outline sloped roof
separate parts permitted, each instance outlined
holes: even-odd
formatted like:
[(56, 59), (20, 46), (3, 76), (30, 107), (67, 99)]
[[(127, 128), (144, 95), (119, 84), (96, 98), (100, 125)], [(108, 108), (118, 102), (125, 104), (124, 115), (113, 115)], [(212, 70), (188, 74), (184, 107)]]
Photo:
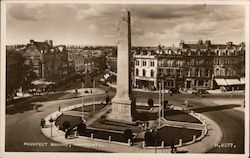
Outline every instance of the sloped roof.
[(45, 42), (34, 42), (34, 44), (39, 51), (44, 50), (49, 50), (50, 48), (50, 46)]
[(183, 48), (189, 49), (187, 48), (192, 49), (206, 49), (209, 47), (205, 44), (185, 44), (184, 43)]

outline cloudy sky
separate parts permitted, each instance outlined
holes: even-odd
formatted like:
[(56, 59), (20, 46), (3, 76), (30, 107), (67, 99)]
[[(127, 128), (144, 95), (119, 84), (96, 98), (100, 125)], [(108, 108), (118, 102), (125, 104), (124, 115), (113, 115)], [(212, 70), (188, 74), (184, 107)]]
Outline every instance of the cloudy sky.
[(131, 13), (132, 29), (132, 45), (149, 46), (156, 46), (160, 43), (167, 46), (173, 45), (177, 45), (181, 39), (189, 42), (195, 42), (199, 39), (205, 40), (208, 39), (215, 43), (223, 43), (230, 41), (237, 43), (244, 41), (245, 31), (245, 6), (235, 5), (171, 5), (136, 4), (130, 5), (126, 4), (121, 5), (111, 4), (65, 4), (41, 3), (37, 4), (31, 3), (27, 4), (21, 3), (8, 3), (6, 8), (7, 12), (6, 22), (7, 38), (7, 44), (27, 44), (31, 38), (37, 41), (43, 41), (47, 39), (52, 39), (55, 44), (94, 45), (116, 45), (117, 39), (117, 31), (119, 15), (119, 11), (124, 7), (128, 9)]

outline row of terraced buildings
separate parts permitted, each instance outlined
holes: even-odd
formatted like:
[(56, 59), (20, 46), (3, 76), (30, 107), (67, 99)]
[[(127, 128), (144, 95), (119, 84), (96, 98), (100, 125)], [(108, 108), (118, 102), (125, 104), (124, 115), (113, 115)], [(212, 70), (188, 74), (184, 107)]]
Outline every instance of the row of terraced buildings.
[[(186, 43), (183, 41), (180, 42), (179, 47), (166, 47), (162, 46), (154, 47), (132, 47), (132, 71), (133, 87), (136, 88), (152, 90), (157, 90), (160, 82), (164, 82), (165, 89), (197, 89), (201, 88), (208, 89), (214, 89), (219, 88), (222, 90), (235, 90), (244, 89), (245, 81), (245, 43), (235, 44), (231, 42), (224, 44), (213, 44), (208, 40), (204, 42), (200, 40), (196, 43)], [(109, 73), (107, 78), (107, 82), (116, 83), (116, 53), (108, 55), (107, 60)]]

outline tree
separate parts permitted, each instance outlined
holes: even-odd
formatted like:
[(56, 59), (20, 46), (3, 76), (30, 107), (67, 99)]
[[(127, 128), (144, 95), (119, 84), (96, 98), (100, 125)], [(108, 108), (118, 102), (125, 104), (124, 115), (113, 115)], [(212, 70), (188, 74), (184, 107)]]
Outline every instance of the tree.
[(77, 131), (80, 135), (84, 133), (86, 131), (86, 127), (87, 128), (85, 123), (82, 123), (77, 126)]
[(70, 122), (68, 121), (64, 121), (62, 125), (63, 127), (63, 131), (65, 131), (65, 130), (70, 128)]
[(154, 104), (154, 103), (153, 99), (148, 99), (148, 104), (150, 108), (152, 108)]
[(149, 145), (152, 143), (154, 139), (153, 140), (153, 136), (152, 132), (147, 131), (146, 133), (145, 131), (144, 138), (145, 142), (148, 146)]
[(17, 52), (14, 50), (7, 50), (6, 53), (6, 96), (7, 100), (12, 100), (16, 93), (18, 89), (22, 86), (23, 90), (27, 90), (31, 85), (31, 83), (35, 78), (36, 80), (36, 75), (33, 70), (31, 65), (26, 65), (25, 62), (25, 57), (22, 56), (22, 52)]
[(127, 141), (128, 139), (132, 139), (133, 137), (133, 133), (131, 129), (127, 129), (125, 130), (124, 131), (124, 140)]

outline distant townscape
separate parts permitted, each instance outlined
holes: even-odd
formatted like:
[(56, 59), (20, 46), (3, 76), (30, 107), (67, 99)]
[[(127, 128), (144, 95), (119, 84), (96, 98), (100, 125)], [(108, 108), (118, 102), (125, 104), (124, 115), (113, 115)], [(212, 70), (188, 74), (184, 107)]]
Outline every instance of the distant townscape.
[[(210, 40), (204, 41), (200, 40), (196, 43), (186, 43), (183, 41), (180, 42), (179, 47), (168, 47), (159, 45), (155, 47), (132, 47), (131, 53), (132, 57), (132, 80), (133, 88), (144, 89), (154, 91), (159, 89), (159, 83), (164, 82), (164, 88), (174, 91), (180, 90), (185, 91), (196, 89), (215, 89), (219, 88), (224, 91), (235, 90), (240, 90), (244, 89), (245, 81), (245, 43), (235, 44), (231, 42), (224, 44), (213, 44)], [(7, 78), (13, 76), (8, 76), (8, 71), (11, 71), (12, 62), (16, 62), (16, 60), (11, 60), (11, 54), (18, 54), (24, 58), (24, 65), (31, 67), (20, 85), (9, 86), (9, 91), (8, 96), (14, 96), (20, 86), (22, 86), (22, 91), (27, 91), (32, 88), (32, 83), (43, 82), (45, 83), (59, 86), (67, 82), (83, 78), (83, 76), (101, 76), (99, 80), (112, 86), (116, 84), (116, 65), (117, 46), (70, 46), (60, 45), (54, 46), (52, 40), (48, 40), (41, 42), (32, 40), (26, 45), (15, 45), (7, 46)], [(48, 90), (54, 89), (47, 86)], [(24, 81), (28, 82), (25, 85)], [(32, 77), (32, 71), (34, 72)]]

